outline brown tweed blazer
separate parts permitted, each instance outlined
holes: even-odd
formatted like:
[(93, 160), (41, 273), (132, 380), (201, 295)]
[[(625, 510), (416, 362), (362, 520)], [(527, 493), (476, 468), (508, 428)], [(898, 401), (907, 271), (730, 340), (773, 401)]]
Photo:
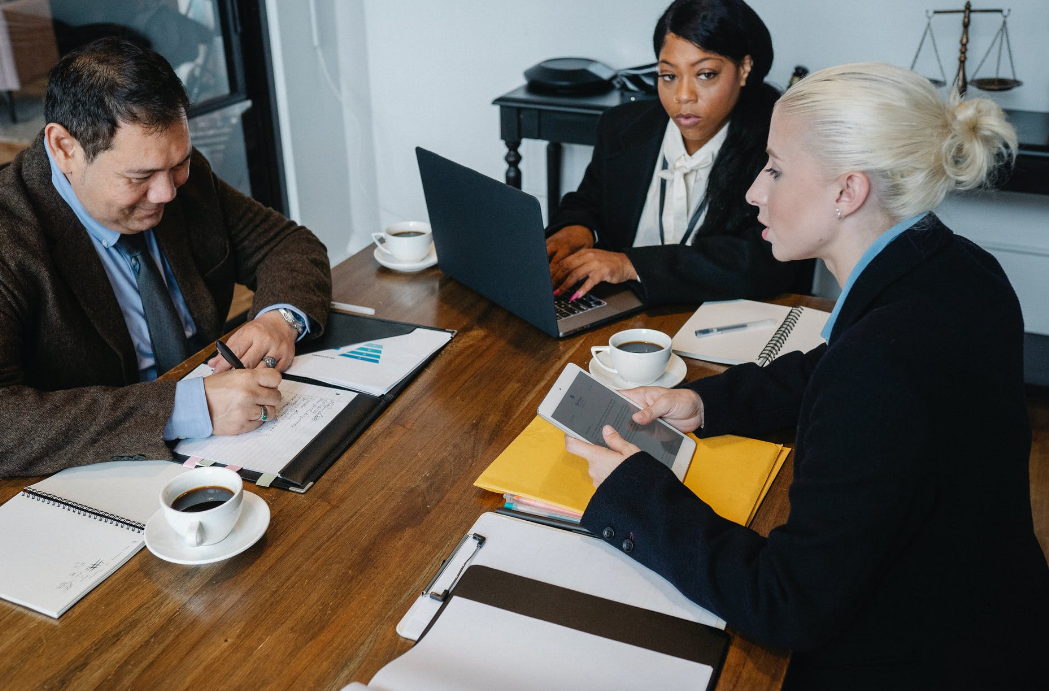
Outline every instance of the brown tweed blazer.
[[(52, 185), (50, 167), (41, 136), (0, 173), (0, 477), (49, 474), (63, 468), (124, 457), (172, 458), (161, 435), (173, 407), (175, 382), (140, 383), (136, 354), (112, 288), (87, 232)], [(330, 267), (324, 245), (309, 231), (243, 195), (215, 176), (205, 158), (194, 150), (188, 179), (153, 230), (204, 342), (220, 337), (236, 281), (256, 290), (251, 313), (275, 303), (292, 303), (322, 326), (326, 321), (331, 293)]]

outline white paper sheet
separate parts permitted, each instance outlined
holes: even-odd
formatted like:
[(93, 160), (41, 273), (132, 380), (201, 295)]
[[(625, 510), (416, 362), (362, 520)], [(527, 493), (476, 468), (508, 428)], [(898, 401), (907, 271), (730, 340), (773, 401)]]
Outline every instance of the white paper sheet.
[(712, 673), (711, 667), (517, 614), (462, 598), (453, 598), (426, 637), (413, 648), (381, 669), (367, 686), (375, 691), (488, 691), (494, 687), (504, 691), (545, 691), (551, 689), (571, 689), (575, 691), (632, 691), (657, 688), (663, 691), (696, 691), (705, 689)]
[(283, 380), (279, 386), (283, 399), (277, 417), (253, 431), (233, 436), (213, 436), (202, 439), (189, 439), (181, 441), (175, 451), (188, 456), (194, 456), (263, 473), (278, 473), (347, 406), (357, 393), (288, 380)]
[(387, 392), (426, 359), (450, 341), (451, 333), (419, 328), (409, 334), (353, 344), (336, 349), (332, 349), (296, 356), (287, 373), (354, 389), (374, 395), (381, 395)]

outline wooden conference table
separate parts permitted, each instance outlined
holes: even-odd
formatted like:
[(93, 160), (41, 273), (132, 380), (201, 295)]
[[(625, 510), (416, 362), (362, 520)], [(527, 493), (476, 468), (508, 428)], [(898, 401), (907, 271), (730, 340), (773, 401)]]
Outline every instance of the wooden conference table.
[[(473, 487), (472, 482), (530, 421), (549, 386), (568, 362), (586, 367), (590, 349), (623, 328), (646, 326), (674, 333), (692, 310), (657, 309), (573, 338), (556, 341), (434, 269), (403, 275), (379, 267), (368, 248), (334, 268), (334, 299), (373, 306), (378, 316), (459, 330), (458, 335), (306, 494), (248, 486), (268, 502), (273, 516), (265, 538), (243, 554), (213, 565), (190, 567), (163, 562), (144, 549), (57, 621), (0, 600), (0, 687), (6, 689), (265, 689), (336, 690), (351, 681), (367, 682), (381, 667), (412, 646), (394, 628), (444, 558), (481, 513), (499, 507), (501, 498)], [(717, 689), (779, 689), (789, 660), (787, 652), (766, 649), (733, 632), (733, 642)], [(788, 459), (752, 525), (763, 534), (786, 520), (792, 465)], [(0, 502), (6, 501), (34, 479), (0, 480)], [(724, 368), (689, 360), (689, 378), (715, 373)], [(783, 301), (825, 307), (826, 301), (794, 297)], [(178, 377), (201, 359), (203, 352), (171, 374)]]

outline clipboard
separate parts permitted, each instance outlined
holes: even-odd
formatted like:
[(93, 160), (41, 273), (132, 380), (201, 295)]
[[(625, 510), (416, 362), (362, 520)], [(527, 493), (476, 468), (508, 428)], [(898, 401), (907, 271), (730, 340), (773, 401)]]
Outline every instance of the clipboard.
[[(276, 475), (240, 468), (237, 473), (244, 479), (263, 487), (273, 487), (301, 493), (306, 492), (441, 351), (443, 346), (412, 370), (389, 391), (380, 396), (355, 391), (355, 397), (317, 436)], [(407, 334), (419, 328), (445, 332), (455, 336), (457, 331), (336, 311), (331, 311), (324, 334), (319, 338), (299, 344), (296, 354), (301, 354), (340, 347), (357, 342), (386, 338)], [(293, 375), (285, 375), (286, 379), (334, 389), (343, 388), (323, 382)], [(188, 466), (191, 457), (175, 452), (176, 461)], [(196, 465), (224, 465), (205, 460), (195, 462)]]
[[(486, 512), (460, 542), (397, 628), (402, 636), (406, 626), (420, 626), (416, 645), (378, 671), (367, 686), (352, 683), (347, 689), (491, 688), (492, 680), (510, 679), (516, 689), (578, 688), (582, 690), (620, 688), (713, 689), (717, 684), (732, 638), (719, 626), (696, 621), (705, 610), (686, 600), (662, 578), (593, 537)], [(667, 591), (654, 598), (641, 591), (659, 581), (686, 605), (672, 601)], [(511, 571), (538, 562), (534, 578)], [(508, 569), (495, 568), (479, 561), (502, 562)], [(615, 596), (603, 598), (592, 590), (602, 590)], [(424, 623), (421, 611), (433, 611)], [(521, 555), (517, 563), (506, 556)]]
[(416, 641), (429, 626), (465, 573), (475, 566), (485, 566), (562, 587), (720, 629), (724, 629), (725, 621), (686, 598), (666, 580), (593, 536), (502, 514), (486, 513), (481, 515), (437, 569), (396, 627), (397, 634), (407, 639)]

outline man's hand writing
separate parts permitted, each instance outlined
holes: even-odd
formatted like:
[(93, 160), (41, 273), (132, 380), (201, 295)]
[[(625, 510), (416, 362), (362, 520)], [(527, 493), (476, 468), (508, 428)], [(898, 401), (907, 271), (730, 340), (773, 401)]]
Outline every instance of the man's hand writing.
[(274, 419), (282, 397), (278, 387), (282, 378), (278, 371), (264, 367), (256, 369), (234, 370), (214, 374), (204, 378), (204, 387), (214, 435), (233, 435), (257, 429), (264, 422), (261, 418), (262, 406), (266, 406), (266, 418)]
[[(267, 356), (273, 357), (277, 362), (275, 369), (282, 372), (291, 366), (295, 351), (296, 330), (274, 309), (246, 323), (229, 337), (226, 343), (248, 369), (267, 366), (261, 360)], [(231, 369), (230, 365), (219, 355), (208, 361), (208, 365), (214, 368), (217, 374)]]

